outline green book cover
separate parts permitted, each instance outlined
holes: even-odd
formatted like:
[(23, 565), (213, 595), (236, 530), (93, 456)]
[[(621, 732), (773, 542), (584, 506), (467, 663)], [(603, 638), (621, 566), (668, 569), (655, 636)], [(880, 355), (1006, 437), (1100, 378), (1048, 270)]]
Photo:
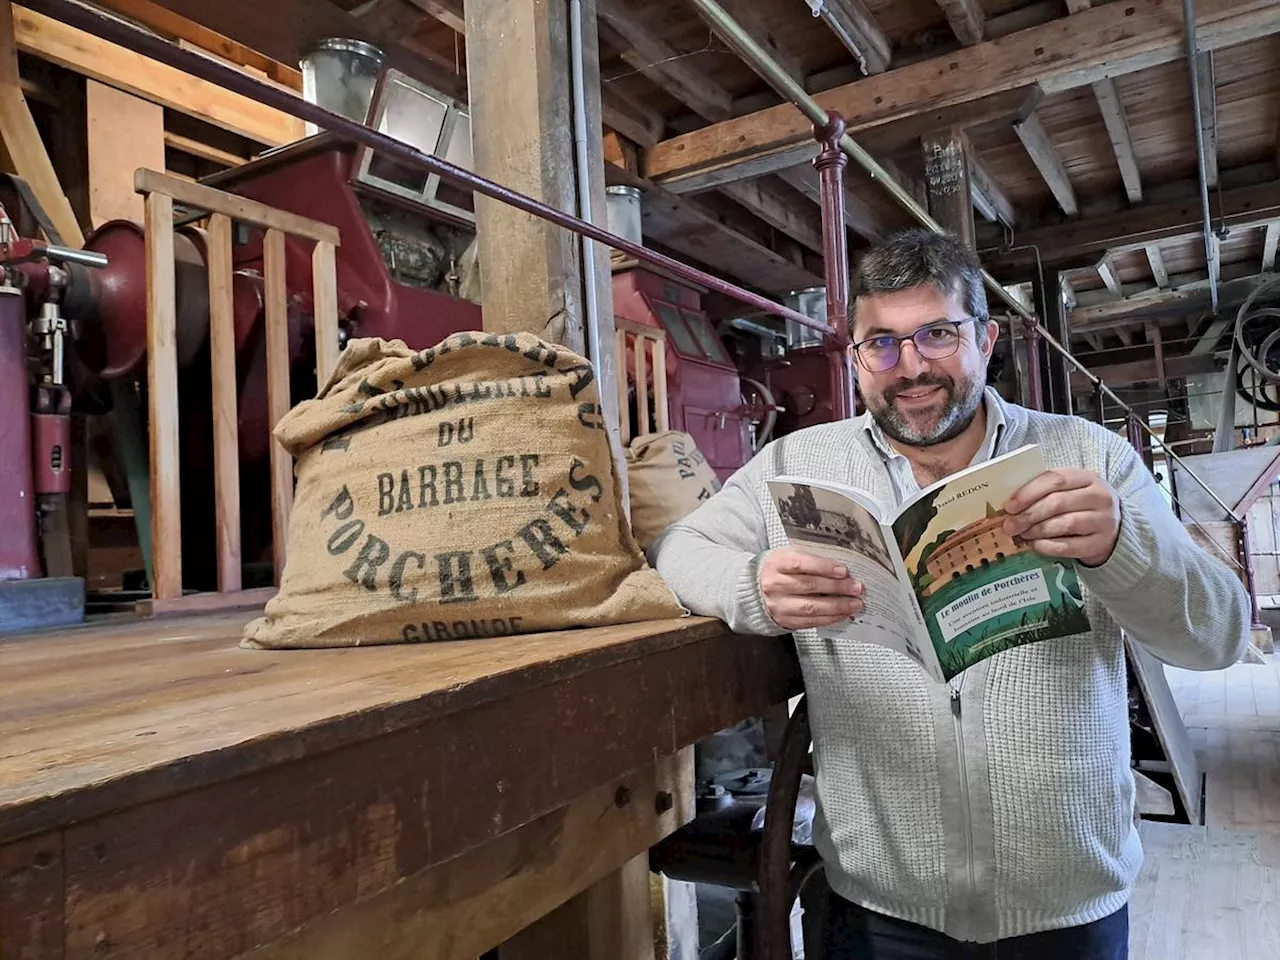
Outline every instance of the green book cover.
[(865, 587), (865, 610), (856, 623), (823, 628), (819, 635), (875, 641), (911, 657), (933, 678), (944, 683), (989, 656), (1030, 642), (1082, 633), (1090, 629), (1074, 562), (1042, 556), (1003, 529), (1005, 503), (1016, 490), (1046, 469), (1040, 449), (1032, 444), (960, 472), (924, 490), (891, 513), (859, 491), (838, 484), (795, 477), (779, 477), (769, 481), (772, 499), (792, 547), (841, 561)]

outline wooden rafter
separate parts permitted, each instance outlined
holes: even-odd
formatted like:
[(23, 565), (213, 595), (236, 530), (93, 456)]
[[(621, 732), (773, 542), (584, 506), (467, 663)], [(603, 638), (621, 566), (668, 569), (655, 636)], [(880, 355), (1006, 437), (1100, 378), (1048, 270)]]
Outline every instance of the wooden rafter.
[[(1072, 330), (1079, 334), (1101, 330), (1108, 331), (1118, 324), (1140, 322), (1155, 317), (1183, 316), (1203, 311), (1209, 307), (1210, 299), (1206, 280), (1181, 285), (1175, 289), (1153, 292), (1077, 307), (1072, 313)], [(1220, 306), (1226, 307), (1240, 304), (1256, 287), (1256, 277), (1251, 276), (1225, 281), (1219, 285)]]
[(728, 92), (691, 64), (641, 22), (622, 0), (597, 0), (597, 12), (601, 32), (609, 42), (618, 48), (624, 61), (704, 118), (713, 122), (726, 119), (732, 115), (732, 98)]
[[(824, 109), (836, 109), (864, 130), (925, 111), (951, 107), (1014, 88), (1041, 83), (1049, 93), (1086, 85), (1107, 76), (1116, 76), (1183, 57), (1185, 40), (1181, 16), (1170, 15), (1168, 0), (1129, 0), (1088, 9), (1067, 20), (1058, 20), (828, 90), (814, 97)], [(807, 119), (790, 104), (782, 104), (664, 141), (648, 152), (647, 175), (665, 182), (708, 167), (740, 164), (799, 143), (809, 136)], [(1198, 0), (1196, 6), (1198, 39), (1201, 49), (1213, 49), (1280, 32), (1280, 5), (1248, 0)]]
[(937, 0), (938, 5), (944, 12), (957, 38), (962, 44), (967, 46), (979, 43), (985, 38), (985, 13), (978, 0)]
[(1092, 86), (1122, 178), (1129, 203), (1141, 203), (1143, 196), (1142, 185), (1131, 136), (1123, 105), (1113, 80), (1108, 78), (1095, 82)]
[(408, 0), (406, 1), (444, 24), (460, 34), (465, 34), (465, 18), (462, 0)]
[(1112, 265), (1108, 260), (1104, 258), (1097, 265), (1097, 271), (1106, 288), (1113, 294), (1117, 296), (1122, 296), (1123, 292), (1122, 287)]
[[(846, 225), (857, 234), (872, 242), (878, 242), (888, 237), (892, 231), (892, 224), (888, 223), (878, 210), (865, 202), (855, 190), (851, 189), (846, 176), (845, 207), (844, 215)], [(815, 204), (820, 204), (821, 198), (819, 179), (815, 170), (808, 166), (799, 166), (779, 173), (782, 179)]]
[(792, 197), (788, 197), (784, 188), (767, 178), (753, 181), (743, 181), (725, 185), (720, 191), (773, 228), (819, 254), (823, 252), (822, 228), (819, 212), (811, 205), (797, 206)]
[[(1150, 244), (1199, 234), (1203, 227), (1199, 195), (1172, 202), (1142, 205), (1114, 213), (1079, 219), (1074, 222), (1023, 228), (1018, 243), (1037, 246), (1042, 261), (1061, 262), (1141, 250)], [(1222, 220), (1228, 228), (1243, 230), (1280, 220), (1280, 182), (1268, 181), (1259, 184), (1222, 191), (1220, 195)], [(1035, 263), (1035, 252), (1017, 251), (1012, 253), (988, 258), (991, 267), (1027, 269)], [(1219, 206), (1215, 197), (1215, 215)]]
[[(806, 74), (802, 60), (776, 37), (771, 20), (762, 12), (759, 0), (719, 0), (719, 4), (753, 39), (765, 49), (779, 66), (794, 80), (804, 85)], [(742, 112), (741, 103), (735, 103), (735, 112)]]
[(1079, 210), (1073, 186), (1045, 128), (1035, 112), (1025, 119), (1014, 124), (1014, 131), (1026, 149), (1032, 161), (1052, 193), (1060, 208), (1069, 216), (1074, 216)]
[(859, 63), (866, 75), (880, 74), (888, 69), (891, 56), (891, 44), (863, 0), (825, 0), (822, 11), (827, 24)]
[(1262, 271), (1267, 272), (1275, 272), (1277, 248), (1280, 243), (1280, 222), (1273, 221), (1265, 226), (1262, 262)]
[(1147, 340), (1154, 348), (1154, 361), (1157, 373), (1157, 379), (1161, 389), (1167, 389), (1167, 379), (1162, 334), (1158, 323), (1150, 322), (1144, 325)]
[(1156, 286), (1162, 289), (1169, 288), (1169, 276), (1158, 244), (1153, 243), (1146, 245), (1144, 249)]
[(1015, 226), (1016, 215), (1012, 204), (1003, 190), (988, 170), (966, 135), (965, 139), (972, 196), (974, 206), (988, 221), (999, 222), (1011, 229)]

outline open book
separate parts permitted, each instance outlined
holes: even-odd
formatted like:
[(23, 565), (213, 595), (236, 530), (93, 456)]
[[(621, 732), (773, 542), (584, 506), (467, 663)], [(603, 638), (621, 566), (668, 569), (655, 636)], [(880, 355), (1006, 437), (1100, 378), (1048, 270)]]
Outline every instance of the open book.
[(892, 513), (859, 491), (836, 483), (783, 475), (768, 482), (775, 505), (792, 548), (840, 561), (864, 587), (865, 612), (853, 622), (819, 629), (819, 636), (879, 642), (912, 658), (935, 680), (945, 683), (974, 664), (998, 652), (1030, 642), (1076, 634), (1090, 630), (1074, 562), (1039, 556), (1026, 543), (1004, 532), (1004, 504), (1015, 491), (1046, 469), (1040, 448), (1031, 444), (963, 471), (930, 486)]

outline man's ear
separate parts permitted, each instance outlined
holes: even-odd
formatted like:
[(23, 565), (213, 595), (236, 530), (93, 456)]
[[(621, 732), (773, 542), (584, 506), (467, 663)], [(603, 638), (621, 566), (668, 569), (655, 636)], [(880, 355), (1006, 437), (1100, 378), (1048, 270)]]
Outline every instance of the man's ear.
[(984, 323), (984, 328), (986, 333), (985, 342), (982, 348), (984, 356), (989, 360), (993, 352), (995, 344), (998, 338), (1000, 330), (997, 322), (991, 319), (987, 319)]

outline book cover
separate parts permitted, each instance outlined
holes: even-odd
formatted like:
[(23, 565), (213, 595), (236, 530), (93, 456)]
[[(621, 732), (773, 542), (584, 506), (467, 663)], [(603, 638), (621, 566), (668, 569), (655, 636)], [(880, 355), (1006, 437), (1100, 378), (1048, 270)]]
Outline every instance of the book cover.
[(779, 517), (792, 547), (842, 562), (864, 585), (865, 613), (853, 624), (837, 624), (819, 631), (825, 637), (854, 637), (889, 646), (912, 658), (935, 679), (946, 682), (982, 659), (1023, 644), (1090, 630), (1074, 562), (1039, 556), (1027, 543), (1004, 532), (1004, 505), (1013, 492), (1046, 469), (1039, 447), (1028, 446), (966, 470), (931, 486), (892, 512), (861, 492), (839, 484), (783, 476), (768, 482)]

